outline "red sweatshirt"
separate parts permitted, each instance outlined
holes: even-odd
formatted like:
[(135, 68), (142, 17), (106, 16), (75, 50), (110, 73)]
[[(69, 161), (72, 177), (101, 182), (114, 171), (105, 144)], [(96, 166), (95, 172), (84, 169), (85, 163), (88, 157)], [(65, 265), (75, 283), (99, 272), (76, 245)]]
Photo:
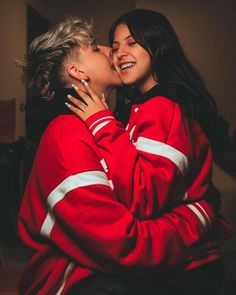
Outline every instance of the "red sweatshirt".
[[(52, 121), (48, 126), (41, 140), (20, 209), (18, 225), (21, 238), (29, 250), (29, 261), (23, 274), (20, 286), (20, 292), (25, 295), (32, 294), (66, 294), (72, 285), (89, 276), (96, 270), (118, 274), (141, 274), (165, 272), (170, 269), (184, 269), (192, 260), (198, 246), (205, 245), (205, 236), (209, 230), (208, 226), (214, 222), (214, 215), (208, 204), (204, 200), (191, 204), (195, 208), (201, 208), (201, 212), (207, 215), (209, 219), (207, 225), (201, 222), (198, 215), (188, 205), (180, 205), (172, 209), (170, 213), (165, 213), (157, 219), (141, 221), (127, 209), (125, 205), (118, 201), (104, 170), (104, 161), (97, 148), (90, 133), (81, 121), (73, 115), (61, 115)], [(206, 261), (219, 258), (219, 253), (215, 251)], [(112, 118), (110, 125), (116, 130), (116, 121)]]
[[(105, 110), (97, 113), (86, 120), (86, 124), (93, 135), (96, 143), (100, 150), (106, 163), (109, 177), (112, 181), (114, 188), (121, 202), (127, 205), (129, 210), (141, 219), (148, 219), (161, 216), (179, 204), (185, 204), (206, 230), (212, 227), (211, 218), (199, 202), (209, 197), (213, 200), (219, 196), (212, 183), (212, 151), (207, 138), (197, 121), (191, 120), (181, 108), (180, 104), (169, 98), (158, 93), (164, 91), (155, 87), (133, 103), (128, 124), (125, 129), (121, 122), (117, 121), (111, 111)], [(210, 232), (204, 244), (198, 248), (199, 254), (194, 257), (188, 267), (190, 269), (216, 259), (215, 253), (220, 250), (222, 233), (228, 234), (228, 226), (220, 215), (217, 223)], [(181, 226), (177, 228), (185, 241), (187, 232)]]

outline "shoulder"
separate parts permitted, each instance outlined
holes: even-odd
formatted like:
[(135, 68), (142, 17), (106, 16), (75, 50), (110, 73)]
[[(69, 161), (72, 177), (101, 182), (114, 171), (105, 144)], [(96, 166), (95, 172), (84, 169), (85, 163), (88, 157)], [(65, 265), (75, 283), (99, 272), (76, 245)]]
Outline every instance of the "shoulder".
[[(73, 128), (77, 128), (80, 126), (84, 126), (83, 122), (79, 119), (79, 118), (72, 114), (63, 114), (58, 116), (50, 122), (49, 127), (50, 128), (69, 128), (67, 127)], [(75, 126), (77, 127), (72, 127)]]
[(177, 106), (175, 105), (179, 105), (177, 104), (179, 103), (166, 96), (162, 95), (156, 95), (150, 98), (150, 99), (143, 103), (143, 105), (147, 107), (148, 106), (160, 106), (173, 108)]
[(158, 110), (165, 113), (166, 111), (169, 112), (173, 112), (181, 109), (182, 101), (181, 95), (179, 90), (178, 88), (168, 84), (169, 85), (159, 85), (153, 88), (145, 94), (143, 96), (143, 103), (144, 101), (142, 108), (145, 110), (150, 111), (157, 112)]
[(43, 165), (43, 163), (47, 162), (50, 169), (54, 169), (60, 162), (60, 169), (65, 169), (71, 172), (72, 171), (87, 169), (97, 165), (98, 157), (96, 152), (97, 150), (92, 136), (87, 128), (81, 120), (74, 115), (61, 115), (51, 121), (43, 135), (37, 152), (38, 165)]
[(77, 148), (83, 144), (93, 144), (93, 139), (88, 129), (85, 125), (79, 118), (74, 115), (66, 114), (68, 115), (60, 115), (50, 122), (45, 131), (43, 135), (41, 140), (41, 144), (46, 145), (53, 145), (57, 146), (61, 149), (62, 147), (66, 148), (71, 149), (76, 146)]
[(157, 95), (150, 98), (150, 99), (143, 103), (140, 109), (142, 115), (146, 114), (149, 116), (154, 116), (158, 119), (162, 118), (166, 118), (167, 119), (171, 117), (175, 114), (177, 113), (181, 114), (181, 107), (179, 103), (170, 99), (170, 98), (161, 95)]
[(45, 132), (49, 136), (56, 136), (69, 137), (73, 134), (76, 137), (77, 134), (89, 134), (89, 132), (86, 127), (84, 123), (77, 117), (75, 115), (69, 114), (64, 114), (58, 116), (53, 120), (50, 122)]

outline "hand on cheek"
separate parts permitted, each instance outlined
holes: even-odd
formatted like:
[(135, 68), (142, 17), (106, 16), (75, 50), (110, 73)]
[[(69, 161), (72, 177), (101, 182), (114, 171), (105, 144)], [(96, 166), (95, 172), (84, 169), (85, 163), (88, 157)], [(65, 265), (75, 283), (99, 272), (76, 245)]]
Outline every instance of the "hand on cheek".
[(85, 80), (81, 80), (81, 81), (85, 87), (86, 91), (81, 90), (81, 89), (73, 84), (71, 85), (82, 99), (84, 101), (81, 101), (77, 99), (70, 95), (67, 96), (68, 100), (72, 102), (72, 104), (66, 103), (65, 102), (66, 105), (70, 110), (84, 121), (88, 119), (91, 116), (98, 112), (103, 110), (108, 109), (108, 105), (106, 103), (104, 95), (103, 94), (101, 98), (95, 91)]

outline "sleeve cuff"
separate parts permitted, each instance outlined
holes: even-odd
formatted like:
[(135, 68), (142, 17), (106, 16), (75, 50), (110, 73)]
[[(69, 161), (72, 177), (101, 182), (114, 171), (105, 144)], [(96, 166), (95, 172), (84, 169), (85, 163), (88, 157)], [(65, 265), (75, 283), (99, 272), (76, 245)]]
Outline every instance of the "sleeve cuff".
[(102, 110), (89, 117), (85, 122), (85, 123), (93, 135), (95, 136), (98, 131), (100, 130), (110, 122), (115, 119), (113, 112), (109, 110)]
[(210, 230), (212, 225), (215, 221), (215, 215), (213, 211), (209, 205), (205, 200), (200, 200), (200, 201), (189, 204), (179, 206), (173, 209), (172, 211), (175, 215), (172, 220), (175, 222), (175, 225), (183, 240), (186, 246), (190, 247), (201, 241), (205, 239), (207, 234)]

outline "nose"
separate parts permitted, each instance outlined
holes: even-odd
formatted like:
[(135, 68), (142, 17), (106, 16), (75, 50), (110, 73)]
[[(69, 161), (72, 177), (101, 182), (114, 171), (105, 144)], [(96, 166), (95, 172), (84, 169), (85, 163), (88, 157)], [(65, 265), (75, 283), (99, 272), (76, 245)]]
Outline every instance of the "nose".
[(116, 56), (116, 58), (120, 59), (128, 55), (128, 53), (125, 46), (120, 45), (113, 54), (113, 56)]

